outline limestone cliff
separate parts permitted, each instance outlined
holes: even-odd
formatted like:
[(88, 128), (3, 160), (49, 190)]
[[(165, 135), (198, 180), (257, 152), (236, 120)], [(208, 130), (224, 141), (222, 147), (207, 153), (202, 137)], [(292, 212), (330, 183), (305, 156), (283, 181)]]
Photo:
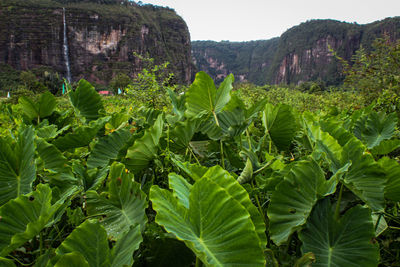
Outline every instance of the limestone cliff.
[(331, 20), (314, 20), (303, 23), (288, 30), (278, 38), (268, 40), (238, 43), (222, 42), (211, 42), (197, 41), (192, 43), (192, 53), (197, 69), (209, 72), (217, 81), (221, 81), (228, 73), (233, 73), (241, 80), (245, 80), (257, 84), (298, 84), (305, 81), (322, 80), (328, 85), (337, 85), (342, 81), (341, 66), (334, 56), (332, 50), (336, 52), (339, 56), (349, 61), (354, 53), (362, 46), (368, 49), (376, 38), (387, 34), (392, 40), (400, 39), (400, 16), (364, 25), (353, 24)]
[(77, 0), (73, 1), (59, 0), (1, 0), (0, 5), (0, 63), (6, 63), (17, 69), (22, 70), (43, 66), (49, 66), (61, 74), (66, 75), (66, 66), (63, 54), (63, 6), (65, 10), (66, 35), (71, 73), (73, 81), (82, 78), (98, 83), (108, 83), (115, 74), (121, 72), (134, 75), (143, 68), (141, 62), (133, 56), (134, 52), (155, 58), (157, 63), (169, 61), (172, 70), (176, 75), (177, 81), (188, 83), (191, 77), (191, 52), (190, 37), (186, 24), (172, 9), (157, 7), (149, 5), (140, 6), (132, 2), (124, 1), (99, 1)]

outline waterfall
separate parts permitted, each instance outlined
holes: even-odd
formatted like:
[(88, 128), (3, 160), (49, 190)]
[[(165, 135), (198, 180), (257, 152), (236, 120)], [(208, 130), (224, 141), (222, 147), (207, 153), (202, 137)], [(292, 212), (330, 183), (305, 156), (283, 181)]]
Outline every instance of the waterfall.
[(68, 82), (71, 82), (70, 63), (69, 60), (69, 52), (67, 34), (67, 27), (65, 13), (65, 8), (63, 8), (63, 51), (66, 68), (66, 80), (67, 78)]

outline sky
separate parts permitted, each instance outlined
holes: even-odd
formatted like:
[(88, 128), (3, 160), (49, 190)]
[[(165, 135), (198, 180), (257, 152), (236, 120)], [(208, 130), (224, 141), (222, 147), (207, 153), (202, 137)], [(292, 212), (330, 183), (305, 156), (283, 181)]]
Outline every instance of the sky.
[(187, 24), (191, 35), (191, 40), (210, 40), (219, 41), (223, 40), (236, 41), (248, 41), (253, 40), (268, 39), (279, 36), (288, 29), (308, 20), (315, 19), (332, 19), (354, 23), (364, 24), (389, 17), (400, 16), (400, 0), (282, 0), (142, 0), (142, 2), (162, 6), (167, 6), (174, 9), (183, 18)]

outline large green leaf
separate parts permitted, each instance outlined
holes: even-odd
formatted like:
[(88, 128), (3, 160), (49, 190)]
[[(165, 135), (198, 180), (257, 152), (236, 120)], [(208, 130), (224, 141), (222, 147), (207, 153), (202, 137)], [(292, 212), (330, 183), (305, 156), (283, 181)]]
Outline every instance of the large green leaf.
[(85, 168), (83, 162), (78, 160), (74, 160), (72, 163), (72, 170), (74, 174), (78, 180), (80, 185), (85, 189), (83, 190), (94, 190), (98, 189), (106, 178), (108, 173), (109, 167), (109, 166), (99, 169), (97, 168), (93, 169), (89, 169)]
[(314, 152), (319, 153), (323, 153), (329, 165), (330, 170), (334, 173), (342, 167), (343, 163), (342, 155), (343, 151), (342, 147), (335, 138), (328, 133), (323, 131), (316, 121), (316, 118), (309, 113), (305, 113), (303, 116), (303, 120), (306, 127), (307, 132), (307, 136), (313, 141), (314, 145)]
[(172, 193), (157, 186), (153, 186), (150, 191), (150, 198), (157, 213), (156, 222), (161, 225), (169, 232), (175, 235), (178, 239), (183, 240), (188, 247), (197, 255), (206, 266), (237, 266), (241, 265), (256, 266), (264, 266), (265, 262), (260, 242), (253, 223), (247, 210), (238, 201), (231, 197), (226, 190), (208, 178), (204, 177), (196, 182), (190, 190), (189, 199), (189, 209), (186, 209)]
[(140, 244), (142, 241), (141, 229), (139, 224), (134, 225), (136, 226), (131, 226), (127, 233), (126, 231), (124, 235), (118, 242), (117, 241), (115, 247), (111, 251), (111, 267), (118, 267), (127, 265), (128, 266), (132, 266), (133, 262), (133, 258), (132, 256), (134, 251), (138, 249)]
[(375, 212), (381, 212), (384, 208), (384, 189), (386, 181), (386, 174), (380, 165), (375, 161), (370, 153), (365, 152), (365, 147), (357, 138), (353, 137), (343, 148), (344, 158), (346, 162), (352, 162), (352, 165), (344, 176), (344, 184), (355, 194), (362, 200)]
[(189, 209), (189, 199), (190, 191), (192, 187), (192, 185), (188, 182), (181, 176), (174, 173), (171, 173), (168, 175), (169, 179), (169, 186), (173, 191), (173, 195), (177, 198), (178, 198), (180, 203), (187, 209)]
[(69, 94), (70, 101), (74, 108), (76, 113), (84, 117), (88, 120), (95, 120), (101, 117), (101, 112), (103, 109), (103, 105), (101, 97), (96, 91), (94, 87), (87, 81), (83, 79), (79, 81), (78, 86), (75, 91), (70, 91)]
[(47, 174), (47, 179), (50, 179), (50, 183), (59, 187), (59, 188), (64, 190), (68, 188), (73, 185), (78, 185), (78, 180), (74, 176), (69, 162), (59, 150), (53, 145), (48, 143), (44, 140), (38, 137), (37, 142), (37, 151), (39, 156), (42, 160), (44, 164), (44, 169)]
[[(110, 251), (106, 231), (98, 221), (94, 220), (87, 220), (76, 228), (72, 232), (62, 243), (57, 249), (56, 252), (57, 256), (52, 260), (57, 260), (57, 264), (68, 264), (66, 257), (70, 258), (71, 262), (70, 264), (77, 264), (75, 265), (59, 265), (62, 266), (83, 266), (98, 267), (109, 267), (132, 266), (133, 262), (133, 253), (139, 246), (142, 240), (140, 228), (140, 225), (135, 225), (134, 227), (130, 227), (121, 239), (115, 243), (115, 245)], [(76, 254), (77, 258), (67, 257), (72, 254)], [(79, 265), (80, 262), (84, 265)]]
[(20, 97), (19, 99), (19, 103), (24, 113), (30, 120), (34, 119), (38, 119), (39, 120), (46, 117), (50, 116), (53, 112), (56, 105), (56, 99), (53, 94), (47, 91), (41, 95), (39, 99), (36, 104), (33, 100), (32, 100), (24, 96)]
[(135, 143), (128, 149), (126, 157), (126, 164), (127, 168), (131, 170), (135, 173), (137, 173), (146, 167), (153, 159), (157, 157), (158, 146), (162, 133), (163, 125), (163, 121), (162, 114), (160, 114), (155, 122), (153, 126), (146, 130), (143, 136), (135, 141)]
[(101, 168), (105, 167), (109, 164), (110, 160), (116, 159), (120, 151), (126, 144), (132, 135), (128, 128), (122, 128), (106, 136), (99, 139), (99, 140), (95, 145), (93, 149), (88, 158), (87, 163), (88, 168), (96, 168), (100, 167)]
[(390, 153), (399, 148), (400, 148), (400, 140), (398, 139), (393, 139), (389, 140), (384, 140), (378, 145), (374, 147), (371, 151), (374, 155), (386, 155)]
[(86, 221), (72, 231), (72, 232), (61, 244), (56, 250), (56, 254), (62, 256), (73, 252), (77, 252), (81, 254), (86, 260), (90, 267), (106, 267), (110, 266), (110, 251), (107, 238), (107, 233), (97, 220), (87, 220)]
[(34, 156), (35, 156), (34, 137), (34, 131), (32, 126), (25, 127), (20, 130), (15, 144), (10, 144), (9, 141), (4, 138), (0, 137), (0, 206), (11, 199), (15, 198), (23, 194), (26, 194), (32, 191), (32, 183), (36, 176), (36, 170)]
[(184, 151), (188, 148), (189, 143), (192, 139), (194, 134), (199, 130), (199, 127), (201, 123), (201, 119), (191, 118), (193, 119), (188, 119), (182, 122), (177, 122), (174, 126), (172, 130), (170, 130), (169, 135), (170, 141), (169, 139), (171, 149), (174, 151)]
[(125, 166), (120, 163), (114, 163), (111, 167), (108, 182), (108, 190), (100, 195), (95, 191), (87, 191), (87, 211), (90, 216), (101, 216), (101, 222), (107, 231), (109, 237), (118, 241), (132, 226), (139, 224), (143, 230), (144, 226), (147, 221), (145, 210), (147, 208), (146, 195), (140, 190), (140, 184), (133, 181), (133, 175), (125, 171)]
[(56, 267), (88, 267), (90, 266), (86, 260), (83, 255), (76, 251), (73, 251), (73, 252), (62, 255), (55, 265), (53, 266)]
[(184, 116), (185, 108), (185, 103), (186, 97), (184, 94), (179, 96), (169, 88), (167, 88), (167, 91), (169, 95), (173, 108), (174, 113), (180, 118)]
[(191, 178), (196, 181), (197, 180), (199, 180), (207, 171), (208, 170), (207, 167), (202, 166), (198, 164), (192, 164), (188, 162), (181, 162), (172, 157), (172, 162), (179, 168), (184, 172)]
[(0, 266), (5, 267), (16, 267), (15, 263), (11, 260), (6, 258), (0, 257)]
[(369, 209), (358, 206), (354, 207), (346, 212), (344, 216), (339, 219), (335, 219), (333, 210), (330, 204), (329, 199), (325, 199), (316, 205), (308, 221), (304, 230), (300, 232), (299, 238), (303, 242), (302, 253), (312, 252), (316, 256), (316, 261), (311, 265), (314, 267), (357, 267), (361, 266), (366, 267), (374, 267), (378, 266), (379, 252), (378, 247), (370, 242), (374, 237), (374, 229)]
[(74, 131), (67, 134), (59, 137), (52, 142), (56, 147), (62, 151), (69, 149), (81, 147), (88, 146), (91, 141), (92, 141), (99, 131), (103, 128), (105, 124), (109, 119), (109, 117), (104, 117), (94, 121), (92, 121), (87, 125), (77, 127)]
[(29, 240), (39, 234), (42, 229), (52, 220), (59, 207), (63, 204), (63, 201), (58, 202), (53, 205), (51, 204), (52, 198), (52, 191), (48, 185), (39, 184), (34, 192), (28, 195), (22, 195), (15, 199), (11, 200), (0, 208), (0, 256), (5, 256), (10, 252), (22, 245)]
[(322, 129), (327, 132), (336, 139), (343, 149), (342, 154), (342, 159), (343, 163), (351, 163), (351, 166), (348, 171), (344, 175), (342, 180), (346, 186), (348, 188), (362, 200), (367, 203), (372, 210), (378, 212), (383, 210), (384, 204), (384, 189), (386, 178), (384, 171), (374, 159), (360, 140), (359, 140), (344, 128), (340, 122), (330, 120), (320, 122)]
[(324, 192), (326, 182), (323, 171), (315, 161), (300, 161), (290, 169), (289, 173), (285, 176), (283, 181), (277, 185), (276, 189), (271, 196), (270, 203), (268, 210), (268, 216), (270, 220), (269, 228), (272, 239), (278, 246), (287, 241), (288, 237), (306, 223), (308, 217), (318, 199), (326, 193)]
[(281, 104), (275, 107), (268, 103), (265, 107), (262, 120), (267, 133), (275, 145), (279, 150), (283, 150), (287, 149), (293, 140), (295, 136), (297, 128), (297, 124), (296, 119), (290, 106), (285, 104)]
[(385, 157), (381, 159), (378, 162), (380, 165), (384, 170), (387, 176), (387, 182), (385, 186), (385, 198), (395, 201), (400, 201), (400, 166), (398, 162), (396, 160)]
[(209, 168), (207, 172), (202, 176), (210, 179), (224, 189), (229, 195), (240, 203), (249, 213), (254, 225), (259, 238), (261, 247), (264, 248), (266, 247), (267, 241), (265, 234), (265, 224), (263, 219), (261, 215), (250, 199), (247, 192), (231, 174), (220, 166), (216, 165), (216, 166)]
[[(234, 79), (232, 74), (226, 77), (225, 79), (218, 89), (216, 90), (214, 83), (211, 77), (204, 72), (198, 72), (196, 75), (195, 80), (190, 87), (187, 93), (186, 100), (186, 108), (185, 115), (188, 117), (196, 117), (201, 115), (212, 116), (216, 119), (216, 115), (221, 112), (225, 105), (229, 102), (230, 98), (230, 92), (232, 89), (232, 84)], [(218, 121), (214, 122), (219, 125)]]
[(211, 77), (204, 72), (201, 71), (196, 74), (195, 80), (192, 84), (188, 92), (186, 98), (186, 110), (185, 114), (189, 117), (195, 117), (201, 114), (216, 114), (220, 112), (225, 105), (229, 102), (231, 88), (232, 90), (233, 75), (229, 75), (219, 87), (218, 92), (216, 89), (213, 81)]
[(354, 133), (358, 138), (364, 142), (369, 149), (373, 148), (379, 145), (383, 140), (387, 140), (393, 137), (396, 128), (397, 122), (397, 117), (396, 113), (391, 113), (387, 115), (383, 112), (377, 112), (373, 111), (368, 114), (362, 117), (356, 122), (355, 126)]

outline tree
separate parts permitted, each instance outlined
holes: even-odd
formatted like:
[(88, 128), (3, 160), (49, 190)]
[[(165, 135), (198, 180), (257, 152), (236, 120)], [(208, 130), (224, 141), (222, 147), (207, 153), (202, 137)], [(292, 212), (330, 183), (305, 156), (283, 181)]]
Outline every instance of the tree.
[(352, 65), (349, 64), (341, 59), (341, 60), (344, 65), (344, 72), (346, 76), (344, 83), (344, 86), (351, 89), (359, 91), (365, 96), (368, 102), (378, 99), (382, 93), (387, 91), (398, 96), (400, 93), (400, 40), (396, 42), (390, 42), (389, 37), (383, 37), (375, 40), (372, 46), (372, 51), (368, 53), (364, 48), (358, 50), (352, 60)]
[(169, 62), (165, 62), (161, 64), (156, 65), (153, 58), (145, 57), (136, 53), (133, 54), (144, 63), (144, 67), (140, 73), (134, 78), (132, 83), (126, 88), (126, 92), (130, 95), (133, 96), (144, 104), (150, 106), (150, 107), (159, 109), (166, 104), (166, 89), (171, 86), (172, 81), (174, 77), (174, 74), (168, 71)]
[(116, 95), (118, 93), (118, 89), (120, 89), (123, 91), (131, 82), (131, 78), (127, 75), (123, 73), (120, 73), (113, 77), (113, 78), (110, 83), (110, 86), (113, 90)]

